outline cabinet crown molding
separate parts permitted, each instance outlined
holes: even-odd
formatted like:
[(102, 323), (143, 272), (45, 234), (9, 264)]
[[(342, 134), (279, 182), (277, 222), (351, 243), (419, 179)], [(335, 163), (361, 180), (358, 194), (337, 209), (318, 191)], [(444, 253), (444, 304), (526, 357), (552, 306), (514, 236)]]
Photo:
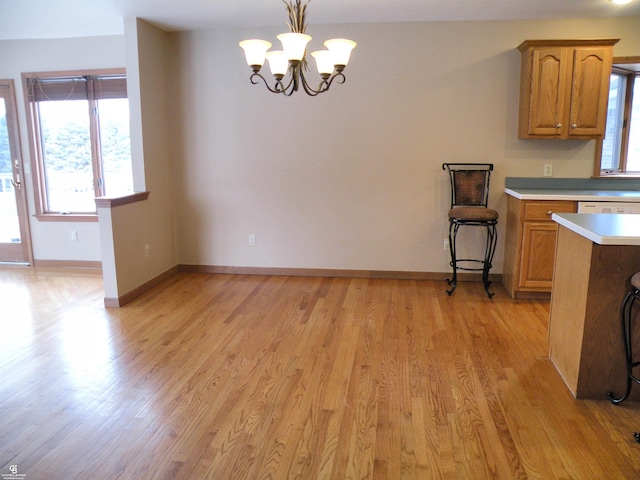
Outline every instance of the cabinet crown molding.
[(569, 47), (584, 46), (612, 46), (619, 42), (620, 38), (592, 38), (588, 39), (572, 39), (532, 40), (526, 40), (517, 47), (522, 52), (529, 48), (569, 46)]

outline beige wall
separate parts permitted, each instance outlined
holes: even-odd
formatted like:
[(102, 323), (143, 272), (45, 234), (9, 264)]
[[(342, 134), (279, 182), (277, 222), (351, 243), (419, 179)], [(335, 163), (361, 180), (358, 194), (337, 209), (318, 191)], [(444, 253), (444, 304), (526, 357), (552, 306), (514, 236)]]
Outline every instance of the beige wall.
[[(130, 103), (132, 156), (134, 167), (134, 187), (136, 191), (149, 190), (150, 194), (147, 200), (112, 208), (109, 212), (98, 208), (102, 249), (103, 275), (105, 282), (105, 297), (112, 300), (120, 297), (176, 266), (176, 253), (174, 211), (174, 164), (171, 153), (169, 102), (172, 95), (169, 89), (168, 34), (141, 20), (128, 19), (125, 24), (125, 35), (127, 43), (127, 84)], [(148, 245), (150, 255), (146, 256), (145, 249)]]
[[(274, 39), (281, 29), (208, 31), (174, 34), (176, 93), (173, 106), (178, 224), (178, 261), (185, 264), (442, 272), (448, 271), (448, 253), (442, 249), (447, 230), (448, 185), (442, 162), (491, 162), (495, 164), (490, 204), (505, 215), (504, 177), (510, 176), (542, 177), (544, 163), (551, 163), (556, 177), (588, 177), (592, 173), (594, 141), (536, 141), (516, 139), (520, 57), (516, 47), (526, 39), (605, 37), (621, 37), (615, 55), (640, 55), (640, 18), (557, 21), (470, 22), (308, 26), (312, 50), (321, 47), (321, 40), (341, 35), (359, 42), (346, 73), (346, 83), (315, 99), (299, 93), (290, 98), (269, 94), (263, 86), (253, 86), (238, 41), (251, 37)], [(494, 272), (501, 272), (504, 226), (501, 222)], [(463, 240), (463, 250), (470, 254), (481, 240), (472, 235)], [(257, 235), (257, 246), (248, 247), (248, 234)]]

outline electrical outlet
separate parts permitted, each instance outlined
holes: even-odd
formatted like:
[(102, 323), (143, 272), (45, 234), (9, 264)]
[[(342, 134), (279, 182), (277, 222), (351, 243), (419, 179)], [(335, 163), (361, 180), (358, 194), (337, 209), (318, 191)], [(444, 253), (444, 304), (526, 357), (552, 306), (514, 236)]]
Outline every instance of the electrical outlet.
[(248, 245), (251, 246), (256, 246), (256, 235), (254, 234), (249, 234), (248, 239)]
[(147, 242), (144, 246), (144, 252), (145, 258), (149, 258), (151, 255), (150, 251), (150, 247), (148, 243)]
[(71, 233), (70, 237), (72, 242), (78, 242), (78, 234), (77, 230), (72, 230)]
[(449, 239), (447, 238), (445, 238), (443, 244), (443, 250), (448, 251), (449, 249)]
[(545, 164), (544, 167), (544, 176), (546, 177), (550, 177), (553, 175), (552, 164)]

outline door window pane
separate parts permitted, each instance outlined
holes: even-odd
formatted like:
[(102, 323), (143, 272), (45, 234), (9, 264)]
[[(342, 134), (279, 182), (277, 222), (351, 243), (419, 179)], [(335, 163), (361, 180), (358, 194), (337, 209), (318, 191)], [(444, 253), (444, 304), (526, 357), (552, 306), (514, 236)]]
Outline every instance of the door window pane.
[(12, 182), (13, 177), (12, 162), (9, 140), (9, 134), (7, 125), (6, 106), (4, 98), (0, 98), (0, 243), (17, 243), (21, 242), (19, 220), (17, 211), (16, 198)]

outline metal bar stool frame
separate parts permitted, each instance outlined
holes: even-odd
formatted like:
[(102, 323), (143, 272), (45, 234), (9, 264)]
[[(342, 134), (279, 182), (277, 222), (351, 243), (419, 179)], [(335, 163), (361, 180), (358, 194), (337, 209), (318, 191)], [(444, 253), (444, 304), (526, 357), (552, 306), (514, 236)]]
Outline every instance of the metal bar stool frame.
[(632, 382), (640, 384), (640, 378), (634, 375), (633, 370), (640, 365), (640, 361), (634, 361), (633, 356), (632, 314), (632, 308), (636, 300), (640, 299), (640, 271), (631, 277), (631, 287), (625, 296), (622, 303), (621, 312), (622, 337), (625, 350), (626, 370), (626, 386), (625, 391), (621, 397), (616, 398), (612, 392), (608, 392), (607, 396), (613, 404), (618, 404), (627, 399), (630, 394), (632, 387)]
[[(449, 219), (449, 246), (451, 258), (452, 278), (446, 281), (452, 288), (446, 291), (448, 295), (452, 295), (457, 287), (457, 270), (472, 271), (481, 271), (484, 288), (489, 298), (495, 294), (489, 290), (490, 283), (489, 274), (497, 244), (497, 224), (498, 214), (495, 210), (487, 208), (489, 193), (490, 175), (493, 169), (493, 164), (471, 163), (443, 163), (442, 169), (448, 171), (451, 189)], [(456, 241), (458, 230), (464, 226), (485, 227), (487, 236), (484, 255), (483, 259), (460, 259), (457, 255)], [(462, 266), (459, 264), (480, 264), (480, 267)]]

